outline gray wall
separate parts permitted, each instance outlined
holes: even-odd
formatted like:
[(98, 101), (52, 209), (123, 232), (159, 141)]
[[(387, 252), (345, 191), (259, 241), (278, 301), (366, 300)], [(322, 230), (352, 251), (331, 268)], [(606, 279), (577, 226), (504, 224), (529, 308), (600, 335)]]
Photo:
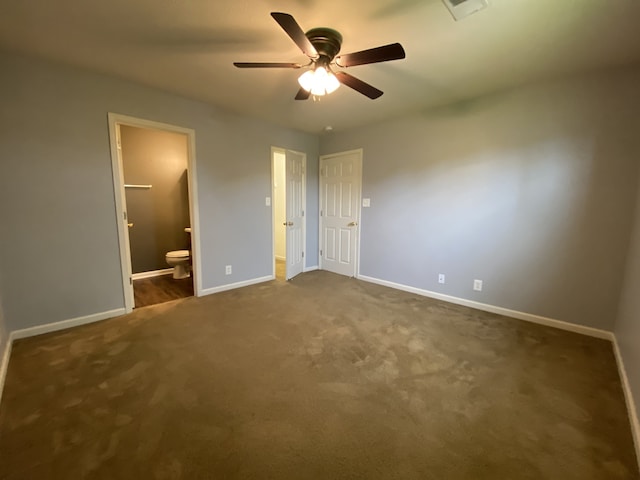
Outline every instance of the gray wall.
[[(307, 265), (317, 265), (317, 171), (318, 141), (317, 137), (222, 111), (208, 105), (110, 77), (34, 59), (0, 52), (0, 91), (4, 92), (0, 120), (0, 218), (3, 226), (0, 253), (0, 273), (11, 279), (3, 287), (4, 311), (8, 328), (14, 330), (122, 308), (124, 303), (122, 290), (108, 131), (107, 113), (112, 112), (195, 129), (202, 254), (202, 284), (205, 289), (272, 274), (271, 209), (265, 206), (265, 197), (271, 195), (271, 145), (307, 152), (309, 163)], [(225, 276), (224, 265), (233, 264), (233, 275)]]
[(183, 230), (190, 225), (188, 181), (188, 137), (184, 134), (126, 126), (122, 125), (121, 130), (122, 154), (125, 184), (144, 185), (152, 185), (151, 189), (125, 188), (128, 219), (133, 225), (129, 230), (129, 239), (133, 274), (170, 268), (165, 259), (166, 252), (174, 250), (190, 249), (190, 235)]
[(627, 267), (621, 297), (618, 317), (615, 328), (615, 332), (621, 355), (624, 361), (625, 367), (630, 385), (636, 404), (637, 414), (640, 419), (640, 193), (636, 205), (634, 228), (627, 260)]
[[(363, 147), (363, 198), (371, 198), (371, 208), (362, 208), (361, 274), (372, 277), (515, 310), (609, 330), (613, 329), (630, 231), (637, 184), (640, 153), (640, 119), (638, 115), (640, 71), (569, 80), (530, 87), (342, 133), (323, 136), (320, 151), (325, 154)], [(472, 291), (473, 278), (484, 280), (483, 292)], [(437, 284), (437, 273), (446, 273), (446, 285)]]

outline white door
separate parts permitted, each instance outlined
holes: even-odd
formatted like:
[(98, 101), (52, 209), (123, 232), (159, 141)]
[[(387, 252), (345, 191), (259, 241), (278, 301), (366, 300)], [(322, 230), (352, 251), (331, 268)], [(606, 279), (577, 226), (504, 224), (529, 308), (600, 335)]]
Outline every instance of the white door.
[(304, 244), (305, 220), (304, 216), (305, 202), (305, 192), (304, 183), (306, 158), (304, 154), (287, 150), (285, 154), (286, 156), (286, 252), (286, 279), (288, 280), (303, 272), (304, 265)]
[(362, 151), (358, 150), (320, 157), (320, 265), (322, 269), (343, 275), (355, 277), (357, 270), (357, 250), (359, 241), (359, 211), (361, 183)]
[(117, 154), (118, 169), (117, 173), (119, 182), (121, 201), (122, 217), (119, 219), (122, 225), (119, 229), (124, 237), (124, 242), (125, 250), (122, 263), (123, 274), (125, 278), (124, 285), (125, 308), (128, 313), (134, 308), (134, 295), (131, 262), (131, 257), (129, 233), (129, 229), (132, 225), (128, 220), (125, 190), (124, 189), (124, 172), (122, 150), (121, 134), (120, 123), (114, 123), (115, 131)]

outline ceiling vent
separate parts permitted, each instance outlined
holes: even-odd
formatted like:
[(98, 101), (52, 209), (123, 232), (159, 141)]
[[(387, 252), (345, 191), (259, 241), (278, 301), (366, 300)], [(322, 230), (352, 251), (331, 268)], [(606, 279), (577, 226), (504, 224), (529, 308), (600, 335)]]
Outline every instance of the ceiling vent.
[(460, 20), (487, 7), (488, 5), (488, 0), (443, 0), (443, 2), (447, 7), (456, 21)]

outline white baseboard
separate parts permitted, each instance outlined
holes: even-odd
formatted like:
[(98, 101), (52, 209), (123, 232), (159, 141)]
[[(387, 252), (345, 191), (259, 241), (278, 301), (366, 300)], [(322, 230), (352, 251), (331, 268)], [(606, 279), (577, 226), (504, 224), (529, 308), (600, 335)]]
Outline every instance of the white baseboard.
[(314, 265), (316, 266), (306, 267), (304, 267), (303, 270), (304, 273), (317, 270), (319, 269), (318, 265)]
[(211, 288), (204, 289), (200, 292), (200, 296), (203, 296), (217, 293), (225, 291), (244, 287), (273, 280), (275, 279), (275, 275), (269, 275), (267, 276), (261, 277), (244, 281), (234, 283)]
[(640, 469), (640, 423), (637, 412), (636, 405), (631, 389), (624, 362), (616, 337), (614, 336), (612, 343), (624, 393), (626, 404), (633, 437), (639, 469)]
[(12, 345), (12, 338), (9, 334), (3, 352), (0, 352), (0, 402), (1, 402), (8, 366), (11, 353)]
[(165, 275), (172, 274), (174, 270), (173, 268), (167, 268), (169, 269), (164, 269), (153, 271), (141, 272), (132, 274), (132, 279), (135, 280), (155, 277)]
[(10, 341), (48, 333), (73, 327), (90, 323), (126, 314), (125, 308), (121, 308), (108, 311), (61, 321), (27, 328), (13, 331), (10, 335)]
[(615, 338), (612, 332), (571, 323), (559, 320), (504, 308), (461, 298), (447, 295), (401, 284), (362, 275), (356, 277), (361, 280), (397, 289), (451, 303), (506, 316), (543, 325), (612, 341)]

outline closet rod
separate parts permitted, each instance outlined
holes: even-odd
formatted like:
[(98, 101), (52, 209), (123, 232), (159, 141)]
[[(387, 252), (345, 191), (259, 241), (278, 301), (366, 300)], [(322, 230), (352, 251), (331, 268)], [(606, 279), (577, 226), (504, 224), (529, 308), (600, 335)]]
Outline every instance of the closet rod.
[(125, 184), (124, 187), (127, 188), (135, 188), (144, 189), (148, 189), (152, 188), (152, 185), (145, 185), (129, 184)]

